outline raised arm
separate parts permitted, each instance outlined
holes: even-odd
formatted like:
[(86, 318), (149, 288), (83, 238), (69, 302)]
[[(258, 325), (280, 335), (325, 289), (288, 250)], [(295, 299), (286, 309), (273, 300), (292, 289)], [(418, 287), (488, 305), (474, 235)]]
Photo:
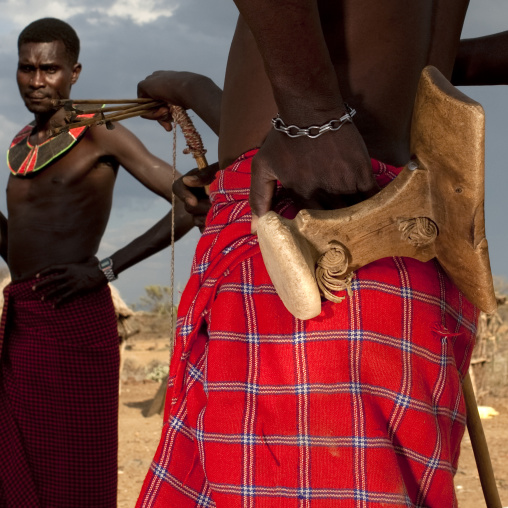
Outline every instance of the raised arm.
[[(199, 74), (188, 72), (166, 71), (156, 71), (138, 84), (138, 97), (148, 97), (163, 101), (169, 104), (181, 106), (185, 109), (192, 109), (212, 130), (215, 134), (219, 135), (222, 91), (211, 79)], [(183, 202), (186, 210), (194, 217), (194, 222), (201, 230), (204, 226), (205, 219), (210, 206), (209, 200), (204, 191), (204, 187), (212, 182), (218, 169), (218, 164), (212, 164), (203, 171), (193, 170), (177, 180), (174, 186), (175, 193)], [(171, 130), (171, 116), (167, 107), (163, 107), (144, 118), (156, 120), (167, 130)]]
[(4, 214), (0, 212), (0, 255), (4, 260), (7, 264), (8, 241), (8, 222)]
[[(222, 91), (209, 77), (190, 72), (166, 71), (156, 71), (138, 84), (138, 97), (148, 97), (165, 102), (169, 105), (177, 105), (186, 109), (192, 109), (218, 136), (220, 125), (220, 114)], [(144, 117), (158, 120), (168, 131), (171, 127), (171, 119), (167, 108), (162, 108), (152, 114)]]
[[(264, 62), (265, 68), (271, 84), (281, 120), (287, 125), (295, 125), (302, 128), (327, 125), (330, 121), (341, 119), (347, 111), (339, 86), (339, 82), (327, 48), (321, 25), (317, 0), (234, 0), (252, 32)], [(305, 137), (291, 138), (283, 132), (272, 130), (253, 162), (250, 200), (254, 216), (261, 216), (269, 210), (276, 180), (280, 181), (285, 188), (292, 190), (304, 206), (311, 208), (336, 208), (344, 203), (350, 204), (376, 193), (377, 187), (371, 172), (370, 159), (362, 137), (352, 122), (344, 122), (340, 130), (326, 133), (315, 139)]]
[(482, 37), (461, 40), (454, 66), (452, 77), (452, 83), (457, 86), (508, 85), (508, 31), (503, 32)]

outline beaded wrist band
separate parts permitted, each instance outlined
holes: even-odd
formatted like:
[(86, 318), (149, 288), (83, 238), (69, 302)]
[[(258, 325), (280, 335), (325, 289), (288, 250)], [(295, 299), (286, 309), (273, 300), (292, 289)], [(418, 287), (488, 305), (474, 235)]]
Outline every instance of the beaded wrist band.
[(274, 129), (284, 133), (292, 138), (300, 137), (304, 136), (309, 138), (314, 139), (326, 132), (331, 131), (337, 131), (346, 123), (352, 123), (352, 117), (356, 114), (356, 110), (351, 108), (345, 103), (346, 113), (338, 119), (334, 119), (320, 126), (311, 126), (307, 128), (302, 128), (295, 125), (291, 125), (287, 126), (281, 118), (279, 114), (271, 121)]

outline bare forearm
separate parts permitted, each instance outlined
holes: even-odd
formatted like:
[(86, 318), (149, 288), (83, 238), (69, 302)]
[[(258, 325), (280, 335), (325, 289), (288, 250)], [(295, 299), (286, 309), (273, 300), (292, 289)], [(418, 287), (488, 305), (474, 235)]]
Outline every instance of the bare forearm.
[(166, 71), (156, 71), (138, 84), (138, 96), (149, 97), (171, 104), (180, 106), (186, 109), (192, 109), (218, 136), (220, 125), (220, 114), (222, 95), (222, 91), (209, 77), (190, 72)]
[(8, 222), (5, 216), (0, 211), (0, 254), (6, 263), (9, 256), (7, 256), (8, 250)]
[[(118, 276), (123, 271), (138, 263), (169, 246), (171, 242), (172, 220), (172, 215), (173, 211), (171, 211), (145, 233), (112, 255), (114, 273)], [(192, 216), (181, 210), (177, 210), (177, 214), (175, 218), (175, 242), (183, 236), (194, 226)]]
[(508, 84), (508, 31), (478, 38), (461, 40), (453, 71), (452, 82), (455, 85), (473, 86), (480, 85), (499, 85)]
[(196, 75), (191, 81), (182, 83), (182, 97), (186, 108), (191, 109), (209, 126), (216, 135), (219, 135), (220, 125), (220, 118), (222, 94), (222, 90), (209, 78), (205, 76)]
[(252, 32), (264, 61), (266, 71), (270, 80), (279, 111), (283, 115), (290, 121), (301, 125), (310, 124), (322, 120), (323, 114), (327, 115), (330, 111), (343, 110), (342, 100), (337, 79), (323, 34), (316, 0), (258, 0), (254, 3), (250, 0), (234, 0), (237, 6)]

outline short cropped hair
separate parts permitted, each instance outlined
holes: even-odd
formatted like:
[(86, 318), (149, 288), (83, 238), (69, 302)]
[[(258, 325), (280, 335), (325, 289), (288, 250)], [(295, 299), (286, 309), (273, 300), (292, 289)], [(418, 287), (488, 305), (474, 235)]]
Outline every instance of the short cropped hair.
[(20, 34), (18, 40), (18, 52), (22, 45), (28, 43), (40, 43), (58, 41), (62, 41), (65, 47), (67, 55), (71, 64), (77, 63), (80, 49), (80, 41), (74, 29), (67, 23), (61, 20), (54, 18), (43, 18), (30, 23)]

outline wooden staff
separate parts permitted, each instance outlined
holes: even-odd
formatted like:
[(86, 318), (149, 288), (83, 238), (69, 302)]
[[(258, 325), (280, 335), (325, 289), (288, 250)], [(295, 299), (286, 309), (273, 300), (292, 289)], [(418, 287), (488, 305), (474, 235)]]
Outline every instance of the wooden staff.
[(473, 388), (469, 373), (468, 372), (462, 383), (464, 396), (466, 405), (467, 421), (467, 426), (478, 472), (487, 508), (502, 508), (502, 505), (496, 483), (491, 460), (486, 439), (481, 421)]
[[(53, 129), (52, 135), (57, 135), (70, 129), (78, 127), (105, 124), (109, 128), (113, 128), (112, 123), (118, 121), (142, 115), (148, 111), (166, 105), (162, 102), (149, 99), (133, 99), (131, 100), (115, 100), (111, 101), (99, 100), (82, 100), (78, 101), (64, 100), (54, 100), (52, 105), (63, 107), (68, 113), (66, 117), (66, 124)], [(94, 114), (94, 117), (78, 119), (78, 114)], [(101, 107), (83, 108), (79, 105), (101, 105)], [(104, 106), (107, 104), (115, 104), (118, 106)], [(106, 112), (113, 112), (105, 116)]]
[[(118, 121), (142, 115), (149, 111), (162, 106), (168, 106), (166, 103), (147, 98), (140, 98), (136, 99), (108, 99), (54, 100), (52, 105), (62, 107), (70, 113), (67, 125), (55, 128), (51, 134), (55, 135), (76, 127), (106, 124), (107, 128), (112, 128), (112, 123)], [(208, 165), (205, 156), (206, 151), (203, 145), (202, 140), (185, 110), (179, 106), (169, 105), (169, 109), (174, 121), (179, 125), (186, 141), (187, 147), (183, 152), (192, 154), (196, 161), (198, 169), (205, 169)], [(95, 117), (77, 120), (77, 114), (94, 114)], [(79, 105), (101, 105), (97, 108), (80, 108)], [(114, 112), (106, 116), (104, 112)]]

